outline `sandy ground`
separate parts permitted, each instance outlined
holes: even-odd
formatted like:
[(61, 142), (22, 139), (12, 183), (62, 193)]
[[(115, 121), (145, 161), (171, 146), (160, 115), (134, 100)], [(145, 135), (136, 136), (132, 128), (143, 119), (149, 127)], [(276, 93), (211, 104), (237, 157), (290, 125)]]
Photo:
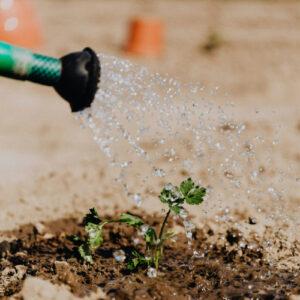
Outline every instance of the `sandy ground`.
[[(130, 58), (148, 66), (153, 70), (169, 74), (185, 82), (201, 82), (209, 88), (220, 87), (218, 100), (222, 105), (227, 101), (235, 101), (237, 119), (248, 122), (253, 133), (263, 133), (280, 139), (281, 144), (274, 153), (274, 159), (280, 164), (293, 164), (295, 179), (299, 173), (299, 105), (298, 97), (299, 85), (298, 72), (300, 65), (298, 50), (300, 39), (298, 32), (300, 20), (300, 4), (296, 2), (232, 1), (225, 2), (203, 1), (144, 1), (89, 1), (88, 6), (85, 1), (74, 0), (63, 2), (46, 0), (34, 2), (41, 16), (45, 38), (45, 45), (41, 52), (59, 56), (88, 45), (102, 52), (123, 56), (122, 47), (126, 41), (127, 25), (130, 17), (138, 15), (154, 15), (163, 19), (166, 27), (166, 43), (163, 55), (158, 58)], [(0, 172), (1, 229), (11, 228), (25, 222), (46, 218), (55, 218), (75, 210), (83, 211), (98, 199), (107, 204), (123, 203), (124, 197), (105, 170), (107, 163), (95, 144), (89, 131), (80, 129), (78, 123), (69, 112), (68, 105), (50, 89), (30, 84), (1, 79), (0, 137), (1, 141)], [(210, 31), (217, 31), (224, 42), (215, 53), (208, 55), (200, 49)], [(114, 201), (105, 201), (106, 196), (113, 196)], [(297, 198), (297, 190), (293, 189), (293, 197)], [(259, 113), (259, 122), (252, 118)], [(283, 127), (278, 135), (278, 125)]]
[[(300, 62), (299, 50), (300, 42), (300, 3), (296, 1), (162, 1), (121, 1), (71, 0), (67, 1), (47, 0), (40, 1), (36, 0), (35, 4), (41, 16), (45, 38), (45, 45), (41, 52), (58, 56), (84, 47), (88, 45), (102, 52), (123, 56), (122, 48), (126, 39), (128, 19), (137, 15), (154, 15), (163, 19), (166, 27), (166, 43), (163, 55), (157, 58), (130, 58), (156, 71), (169, 74), (185, 82), (201, 82), (209, 88), (220, 87), (218, 102), (223, 105), (228, 100), (236, 102), (235, 113), (237, 120), (246, 122), (252, 134), (262, 134), (280, 141), (272, 155), (278, 169), (292, 166), (289, 176), (289, 184), (286, 188), (288, 200), (286, 207), (294, 217), (299, 215), (300, 195), (296, 178), (300, 176), (300, 162), (299, 145), (300, 123), (299, 78)], [(89, 131), (80, 129), (79, 124), (70, 113), (68, 105), (57, 96), (53, 90), (26, 83), (19, 83), (1, 78), (0, 145), (0, 230), (11, 229), (23, 223), (54, 219), (66, 215), (81, 214), (93, 205), (112, 207), (117, 204), (129, 207), (121, 191), (107, 171), (107, 163), (104, 156), (95, 144)], [(217, 31), (224, 42), (214, 54), (205, 54), (200, 46), (204, 43), (207, 35), (211, 31)]]

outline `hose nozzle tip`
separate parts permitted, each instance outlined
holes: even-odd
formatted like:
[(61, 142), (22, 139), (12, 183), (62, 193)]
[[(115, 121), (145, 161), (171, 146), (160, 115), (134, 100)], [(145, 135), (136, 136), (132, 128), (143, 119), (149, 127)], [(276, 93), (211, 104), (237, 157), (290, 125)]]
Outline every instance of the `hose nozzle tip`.
[(59, 82), (55, 86), (55, 90), (70, 104), (72, 112), (77, 112), (91, 106), (98, 88), (98, 85), (100, 81), (101, 71), (100, 62), (95, 52), (91, 48), (86, 48), (82, 51), (69, 54), (61, 58), (62, 66), (62, 73)]

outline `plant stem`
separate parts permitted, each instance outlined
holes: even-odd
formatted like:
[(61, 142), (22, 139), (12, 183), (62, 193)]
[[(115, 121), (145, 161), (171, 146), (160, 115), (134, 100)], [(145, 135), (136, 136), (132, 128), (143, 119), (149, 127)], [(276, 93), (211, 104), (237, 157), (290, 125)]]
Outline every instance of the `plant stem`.
[(162, 250), (163, 244), (162, 239), (161, 241), (164, 231), (164, 229), (167, 223), (168, 218), (171, 212), (171, 210), (169, 209), (165, 217), (162, 225), (160, 231), (158, 239), (159, 242), (158, 243), (155, 247), (154, 250), (154, 263), (156, 270), (158, 270), (159, 262), (162, 255)]
[(160, 231), (158, 239), (161, 240), (164, 230), (164, 228), (167, 222), (169, 216), (171, 212), (171, 210), (169, 209), (165, 217), (161, 228)]

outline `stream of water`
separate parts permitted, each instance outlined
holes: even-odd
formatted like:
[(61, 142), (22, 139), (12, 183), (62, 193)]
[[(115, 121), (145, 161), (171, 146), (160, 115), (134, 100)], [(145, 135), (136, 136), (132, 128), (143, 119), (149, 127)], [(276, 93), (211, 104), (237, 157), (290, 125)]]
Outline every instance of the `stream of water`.
[[(176, 184), (187, 177), (191, 177), (202, 185), (208, 187), (208, 195), (200, 210), (202, 214), (212, 213), (218, 222), (223, 222), (231, 218), (231, 214), (235, 209), (251, 211), (255, 217), (262, 216), (266, 225), (271, 225), (276, 221), (284, 222), (293, 216), (285, 214), (286, 197), (285, 197), (287, 177), (285, 171), (277, 169), (277, 165), (272, 156), (278, 144), (277, 136), (264, 135), (249, 130), (249, 124), (234, 115), (235, 106), (229, 101), (223, 101), (222, 105), (213, 99), (219, 94), (216, 88), (208, 92), (202, 85), (184, 84), (172, 78), (151, 72), (146, 68), (115, 57), (99, 54), (102, 68), (101, 82), (92, 107), (81, 112), (79, 116), (83, 123), (92, 130), (95, 140), (110, 162), (116, 180), (123, 187), (126, 197), (138, 207), (147, 201), (157, 201), (157, 196), (163, 185), (169, 182)], [(295, 212), (295, 220), (299, 211)]]

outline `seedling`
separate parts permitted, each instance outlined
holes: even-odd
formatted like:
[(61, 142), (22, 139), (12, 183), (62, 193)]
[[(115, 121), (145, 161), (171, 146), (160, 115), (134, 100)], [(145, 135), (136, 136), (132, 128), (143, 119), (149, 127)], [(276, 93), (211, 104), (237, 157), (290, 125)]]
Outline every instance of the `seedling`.
[(195, 184), (191, 178), (189, 178), (182, 182), (179, 187), (169, 184), (165, 185), (159, 196), (160, 201), (167, 205), (168, 209), (158, 232), (152, 227), (148, 225), (139, 217), (129, 213), (125, 213), (121, 214), (120, 218), (116, 220), (109, 220), (101, 221), (99, 216), (95, 208), (90, 209), (90, 212), (85, 216), (84, 220), (85, 230), (87, 234), (86, 238), (83, 240), (77, 237), (73, 237), (73, 241), (78, 245), (78, 252), (82, 259), (89, 263), (93, 263), (93, 255), (96, 249), (100, 247), (103, 243), (103, 227), (109, 223), (124, 223), (137, 229), (139, 229), (144, 239), (146, 246), (145, 253), (141, 253), (137, 250), (133, 250), (130, 256), (127, 260), (127, 269), (131, 271), (136, 269), (139, 267), (153, 267), (157, 270), (160, 262), (163, 256), (164, 247), (167, 240), (174, 237), (175, 233), (170, 230), (166, 230), (166, 225), (171, 214), (180, 215), (184, 212), (184, 204), (194, 205), (198, 205), (202, 203), (206, 193), (206, 189)]
[(103, 227), (107, 224), (117, 222), (125, 223), (129, 225), (134, 227), (138, 227), (144, 224), (142, 220), (136, 216), (126, 213), (121, 214), (120, 219), (116, 220), (106, 220), (101, 222), (99, 215), (95, 208), (91, 208), (88, 214), (84, 217), (83, 222), (85, 228), (86, 236), (84, 240), (80, 239), (80, 237), (76, 236), (71, 236), (70, 240), (71, 239), (74, 244), (78, 246), (77, 250), (81, 258), (85, 261), (91, 264), (93, 263), (93, 255), (96, 250), (102, 245), (104, 240), (103, 235)]

